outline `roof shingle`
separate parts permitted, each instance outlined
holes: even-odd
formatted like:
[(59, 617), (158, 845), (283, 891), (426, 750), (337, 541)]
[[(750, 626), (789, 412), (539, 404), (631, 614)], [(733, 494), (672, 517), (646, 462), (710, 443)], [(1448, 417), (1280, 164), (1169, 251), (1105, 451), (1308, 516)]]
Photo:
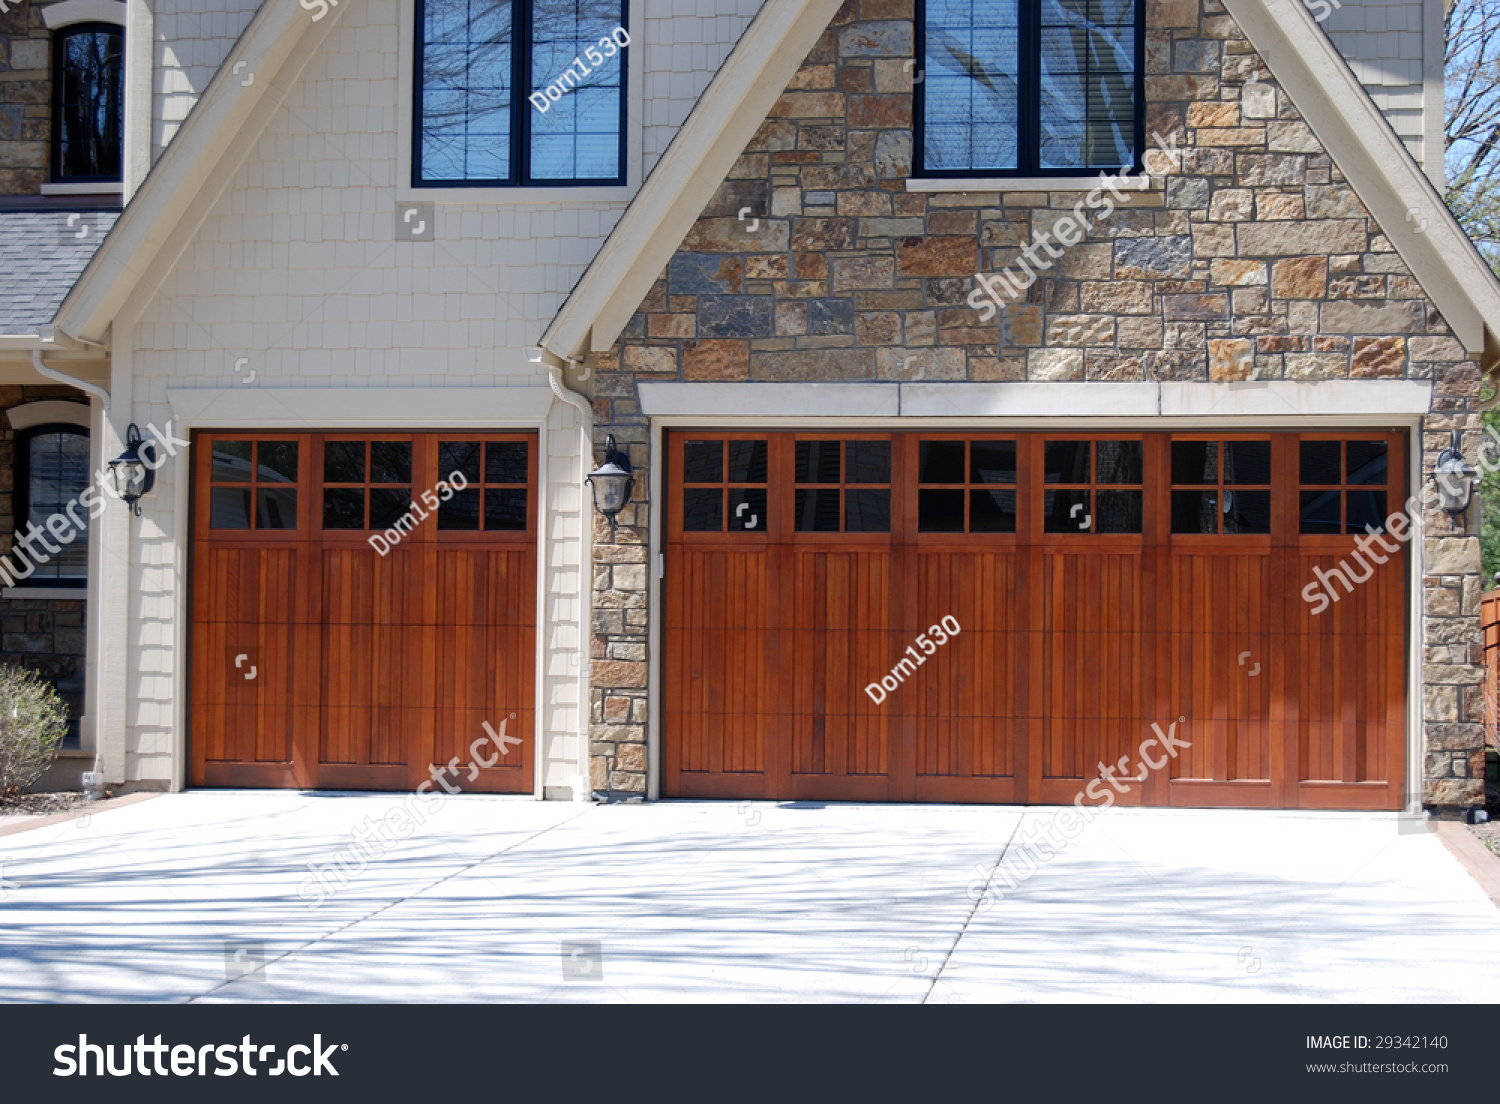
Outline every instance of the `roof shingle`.
[(0, 212), (0, 334), (30, 334), (51, 322), (57, 309), (120, 214), (116, 209), (77, 212), (49, 211)]

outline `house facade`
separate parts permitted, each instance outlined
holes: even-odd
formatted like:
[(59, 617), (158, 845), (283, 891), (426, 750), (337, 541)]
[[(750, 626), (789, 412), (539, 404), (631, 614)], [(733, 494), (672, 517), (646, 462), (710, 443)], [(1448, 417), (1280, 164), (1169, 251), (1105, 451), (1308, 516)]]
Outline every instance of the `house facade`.
[[(401, 789), (437, 785), (556, 799), (688, 797), (1184, 805), (1457, 810), (1483, 803), (1478, 516), (1432, 478), (1445, 449), (1479, 462), (1481, 381), (1499, 356), (1500, 286), (1442, 205), (1441, 4), (1417, 2), (1314, 10), (1292, 0), (1111, 0), (1091, 4), (928, 0), (780, 0), (676, 6), (377, 0), (188, 9), (94, 0), (124, 8), (118, 221), (48, 317), (5, 347), (15, 388), (78, 386), (14, 397), (88, 409), (89, 480), (136, 429), (154, 446), (154, 484), (132, 509), (106, 492), (88, 531), (80, 756), (117, 785)], [(17, 618), (55, 649), (72, 606), (6, 591)], [(606, 518), (584, 478), (607, 458), (630, 470), (629, 500)]]

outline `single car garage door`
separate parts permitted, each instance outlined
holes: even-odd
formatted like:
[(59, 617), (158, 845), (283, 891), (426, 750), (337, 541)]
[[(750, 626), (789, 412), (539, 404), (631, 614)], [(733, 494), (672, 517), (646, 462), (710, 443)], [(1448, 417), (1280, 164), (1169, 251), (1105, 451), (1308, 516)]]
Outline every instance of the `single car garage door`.
[[(1356, 542), (1405, 502), (1403, 433), (1345, 431), (1322, 433), (776, 433), (674, 432), (668, 435), (664, 784), (668, 796), (1069, 803), (1106, 767), (1124, 781), (1113, 789), (1120, 804), (1398, 809), (1403, 785), (1407, 576), (1404, 544), (1389, 535), (1360, 555)], [(1188, 744), (1159, 768), (1142, 764), (1141, 745), (1162, 733)]]
[(446, 784), (471, 791), (529, 792), (533, 789), (534, 665), (536, 590), (536, 438), (535, 434), (281, 433), (201, 432), (194, 437), (191, 775), (194, 785), (402, 790), (432, 779), (431, 767), (453, 764)]

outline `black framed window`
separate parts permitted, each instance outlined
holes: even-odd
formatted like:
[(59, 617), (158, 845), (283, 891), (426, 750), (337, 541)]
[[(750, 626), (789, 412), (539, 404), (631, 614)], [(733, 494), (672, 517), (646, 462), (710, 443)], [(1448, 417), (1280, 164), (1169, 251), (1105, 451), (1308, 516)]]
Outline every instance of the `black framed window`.
[(1100, 171), (1140, 170), (1144, 139), (1144, 0), (917, 0), (917, 51), (923, 78), (915, 87), (915, 174), (932, 177), (1092, 175)]
[(607, 185), (625, 183), (626, 141), (626, 70), (629, 47), (627, 0), (417, 0), (412, 182), (414, 187)]
[(55, 183), (114, 182), (122, 180), (123, 122), (123, 28), (109, 24), (89, 23), (70, 26), (58, 32), (54, 40), (52, 176)]
[(90, 483), (90, 440), (87, 428), (71, 424), (52, 424), (27, 428), (15, 437), (16, 477), (15, 528), (23, 534), (38, 534), (27, 543), (36, 569), (22, 585), (83, 586), (87, 585), (89, 503), (79, 499)]

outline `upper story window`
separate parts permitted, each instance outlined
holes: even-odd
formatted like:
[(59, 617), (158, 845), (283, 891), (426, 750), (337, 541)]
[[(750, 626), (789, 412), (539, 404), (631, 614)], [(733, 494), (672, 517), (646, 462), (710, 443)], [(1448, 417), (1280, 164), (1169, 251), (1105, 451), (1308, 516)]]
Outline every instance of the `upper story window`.
[(916, 173), (930, 177), (1092, 175), (1100, 171), (1139, 170), (1144, 137), (1143, 76), (1145, 0), (918, 0), (918, 54), (924, 79), (915, 87)]
[(57, 31), (54, 41), (53, 124), (53, 178), (56, 183), (112, 182), (122, 180), (123, 118), (123, 28), (101, 23), (74, 24)]
[(625, 183), (625, 96), (628, 36), (626, 0), (417, 0), (413, 186), (545, 186)]
[(53, 424), (33, 427), (16, 434), (18, 503), (16, 513), (19, 531), (38, 534), (26, 545), (37, 565), (27, 584), (84, 586), (87, 578), (89, 505), (78, 500), (90, 484), (90, 451), (88, 430), (82, 426)]

